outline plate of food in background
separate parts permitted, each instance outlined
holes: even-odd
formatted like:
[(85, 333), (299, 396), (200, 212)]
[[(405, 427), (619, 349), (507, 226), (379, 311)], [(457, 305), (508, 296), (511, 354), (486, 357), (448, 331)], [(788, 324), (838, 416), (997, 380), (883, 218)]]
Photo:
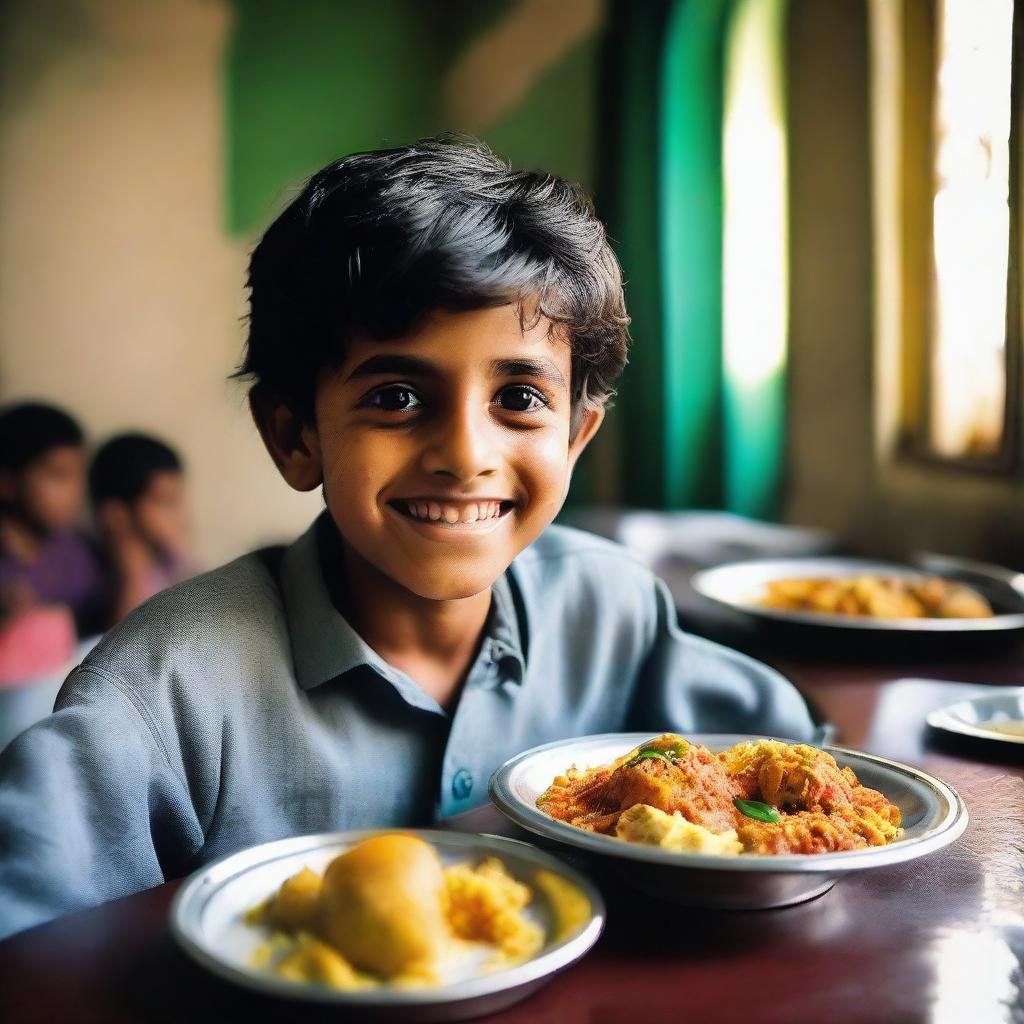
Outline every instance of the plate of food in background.
[(527, 751), (503, 765), (491, 779), (490, 798), (507, 817), (527, 830), (575, 850), (608, 859), (631, 885), (661, 898), (686, 905), (733, 909), (760, 909), (802, 902), (826, 891), (845, 875), (911, 861), (945, 847), (962, 833), (969, 819), (964, 803), (952, 788), (923, 771), (876, 756), (835, 747), (821, 748), (759, 736), (618, 733), (556, 742)]
[(927, 724), (934, 729), (973, 738), (1014, 745), (1024, 745), (1024, 688), (1012, 688), (960, 701), (932, 711), (926, 717)]
[(850, 558), (826, 557), (750, 560), (725, 564), (695, 574), (690, 584), (702, 597), (763, 621), (846, 631), (895, 631), (903, 633), (944, 634), (990, 633), (1024, 628), (1024, 576), (998, 567), (960, 559), (922, 555), (915, 566)]
[(333, 833), (284, 839), (239, 852), (200, 869), (179, 889), (171, 909), (171, 931), (188, 955), (210, 971), (237, 984), (278, 997), (326, 1003), (350, 1009), (361, 1020), (454, 1021), (495, 1012), (519, 1001), (588, 951), (602, 931), (605, 913), (601, 896), (588, 880), (531, 844), (497, 837), (437, 831), (412, 830)]

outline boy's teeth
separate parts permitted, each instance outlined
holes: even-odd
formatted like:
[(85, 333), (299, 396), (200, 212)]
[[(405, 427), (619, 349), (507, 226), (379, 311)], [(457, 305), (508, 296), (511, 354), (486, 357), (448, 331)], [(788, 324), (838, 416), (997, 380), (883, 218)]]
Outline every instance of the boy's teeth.
[(500, 514), (500, 503), (494, 502), (471, 503), (462, 507), (434, 502), (416, 501), (406, 501), (406, 508), (409, 514), (417, 518), (433, 521), (443, 521), (452, 525), (460, 522), (469, 524), (485, 519), (494, 518)]

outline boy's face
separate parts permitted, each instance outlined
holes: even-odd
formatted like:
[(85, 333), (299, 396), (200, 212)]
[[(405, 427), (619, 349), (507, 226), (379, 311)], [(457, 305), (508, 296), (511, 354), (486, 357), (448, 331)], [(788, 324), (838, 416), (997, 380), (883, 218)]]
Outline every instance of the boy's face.
[(281, 471), (293, 486), (309, 490), (322, 480), (328, 508), (351, 554), (411, 592), (426, 599), (447, 600), (469, 597), (486, 589), (553, 519), (564, 501), (575, 461), (600, 424), (603, 410), (586, 411), (575, 437), (570, 440), (571, 356), (569, 345), (544, 320), (524, 332), (514, 305), (468, 312), (435, 312), (411, 336), (384, 342), (356, 337), (351, 342), (342, 368), (323, 373), (315, 397), (316, 425), (301, 427), (301, 441), (290, 453), (274, 443), (265, 422), (262, 428)]
[(185, 482), (182, 473), (170, 470), (162, 470), (153, 474), (146, 489), (133, 505), (132, 512), (135, 526), (140, 535), (156, 549), (164, 553), (184, 553), (188, 546), (188, 518)]
[(44, 534), (59, 533), (73, 526), (82, 512), (85, 494), (85, 454), (79, 446), (67, 445), (51, 449), (23, 469), (20, 473), (12, 475), (4, 474), (3, 489), (5, 500), (11, 503), (25, 521), (35, 529)]

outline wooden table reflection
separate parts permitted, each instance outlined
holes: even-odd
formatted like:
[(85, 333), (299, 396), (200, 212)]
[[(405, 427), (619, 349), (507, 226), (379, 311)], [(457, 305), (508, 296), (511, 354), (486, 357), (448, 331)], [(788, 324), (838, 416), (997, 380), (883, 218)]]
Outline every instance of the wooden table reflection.
[[(971, 813), (969, 828), (955, 845), (917, 862), (853, 875), (816, 900), (790, 908), (756, 912), (708, 912), (672, 907), (629, 892), (597, 866), (593, 874), (609, 902), (608, 930), (591, 954), (518, 1006), (488, 1019), (507, 1024), (634, 1024), (666, 1020), (773, 1022), (1024, 1021), (1024, 748), (940, 739), (922, 727), (925, 712), (973, 692), (969, 684), (1024, 685), (1021, 654), (1013, 650), (991, 659), (964, 663), (842, 666), (789, 660), (779, 663), (826, 718), (838, 724), (840, 743), (920, 765), (960, 790)], [(183, 1021), (215, 1018), (338, 1020), (355, 1018), (250, 995), (208, 975), (176, 950), (166, 926), (167, 910), (178, 883), (173, 883), (44, 925), (0, 943), (0, 1019), (7, 1021)], [(482, 808), (447, 824), (460, 830), (517, 833), (491, 808)]]

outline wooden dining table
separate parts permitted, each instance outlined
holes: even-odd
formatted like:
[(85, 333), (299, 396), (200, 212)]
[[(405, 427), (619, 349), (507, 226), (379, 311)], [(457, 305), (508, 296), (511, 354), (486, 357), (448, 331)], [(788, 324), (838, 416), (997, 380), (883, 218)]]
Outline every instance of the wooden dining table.
[[(1024, 1022), (1024, 745), (963, 740), (933, 732), (924, 725), (926, 712), (977, 692), (979, 685), (1024, 686), (1024, 648), (1015, 644), (989, 656), (891, 661), (782, 657), (761, 651), (794, 681), (817, 711), (839, 729), (834, 742), (921, 767), (953, 786), (966, 801), (971, 822), (954, 844), (921, 859), (849, 875), (817, 899), (781, 909), (725, 912), (678, 906), (635, 893), (597, 864), (592, 874), (609, 904), (606, 928), (594, 950), (521, 1003), (487, 1019), (504, 1024), (652, 1024), (663, 1021), (821, 1022)], [(173, 882), (33, 928), (0, 943), (0, 1021), (140, 1022), (361, 1020), (336, 1008), (284, 1002), (243, 990), (209, 974), (178, 949), (168, 928), (168, 910), (180, 881)], [(492, 807), (485, 806), (444, 824), (451, 828), (524, 837)]]

